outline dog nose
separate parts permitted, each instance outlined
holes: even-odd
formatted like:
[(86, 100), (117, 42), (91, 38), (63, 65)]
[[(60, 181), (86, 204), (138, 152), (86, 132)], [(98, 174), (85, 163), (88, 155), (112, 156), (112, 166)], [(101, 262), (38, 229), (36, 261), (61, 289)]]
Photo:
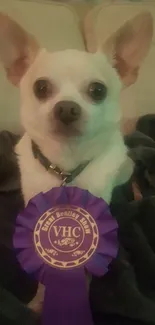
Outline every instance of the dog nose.
[(67, 125), (73, 122), (78, 120), (80, 118), (81, 112), (81, 106), (76, 103), (72, 101), (59, 101), (55, 106), (54, 110), (56, 119), (60, 120), (63, 123)]

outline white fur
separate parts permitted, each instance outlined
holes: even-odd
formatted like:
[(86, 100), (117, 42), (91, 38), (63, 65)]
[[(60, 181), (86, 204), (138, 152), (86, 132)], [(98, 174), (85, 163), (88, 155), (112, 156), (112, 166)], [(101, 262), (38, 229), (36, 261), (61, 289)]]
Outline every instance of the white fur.
[[(94, 194), (101, 197), (109, 202), (111, 198), (111, 193), (120, 167), (124, 162), (126, 158), (126, 150), (119, 129), (119, 99), (121, 83), (116, 71), (112, 68), (103, 54), (92, 54), (71, 50), (50, 54), (45, 51), (41, 51), (35, 61), (22, 80), (20, 85), (21, 95), (21, 118), (26, 131), (16, 149), (19, 159), (22, 186), (25, 203), (36, 194), (42, 191), (44, 192), (53, 187), (62, 185), (59, 178), (48, 173), (33, 156), (31, 148), (31, 139), (33, 139), (39, 146), (43, 154), (56, 164), (65, 170), (70, 170), (76, 167), (83, 161), (90, 159), (92, 161), (76, 179), (73, 185), (90, 190)], [(74, 100), (82, 107), (83, 113), (83, 121), (81, 122), (82, 134), (79, 138), (62, 138), (54, 133), (54, 121), (49, 120), (49, 114), (52, 114), (53, 107), (58, 101), (66, 99)], [(56, 94), (45, 103), (40, 103), (35, 97), (32, 90), (35, 79), (45, 76), (52, 80), (57, 89)], [(92, 104), (85, 95), (84, 90), (87, 85), (94, 80), (99, 80), (105, 83), (108, 89), (107, 98), (100, 104)]]
[[(45, 50), (41, 50), (34, 37), (26, 33), (19, 25), (4, 14), (0, 13), (0, 58), (6, 71), (8, 79), (15, 85), (19, 85), (21, 98), (21, 121), (26, 133), (16, 147), (21, 175), (21, 181), (25, 204), (37, 193), (46, 191), (53, 187), (62, 185), (60, 179), (46, 171), (32, 155), (31, 140), (35, 141), (44, 155), (53, 163), (57, 165), (65, 171), (70, 171), (86, 160), (90, 160), (89, 164), (79, 176), (74, 180), (73, 185), (87, 189), (94, 194), (110, 202), (112, 190), (115, 185), (126, 180), (131, 171), (127, 163), (127, 173), (121, 175), (127, 160), (126, 151), (119, 128), (120, 116), (120, 94), (122, 85), (128, 86), (136, 81), (141, 63), (148, 51), (152, 40), (153, 32), (153, 20), (150, 12), (143, 12), (129, 20), (104, 42), (100, 38), (96, 37), (93, 17), (100, 11), (100, 7), (91, 11), (84, 20), (83, 31), (87, 51), (68, 50), (53, 53), (49, 53)], [(74, 123), (74, 130), (78, 131), (79, 136), (63, 136), (53, 113), (55, 105), (60, 101), (72, 100), (81, 107), (81, 115), (79, 120)], [(34, 84), (38, 78), (48, 79), (52, 85), (52, 94), (44, 101), (39, 100), (34, 94)], [(98, 104), (93, 102), (88, 94), (88, 86), (94, 81), (99, 81), (107, 87), (107, 96)]]

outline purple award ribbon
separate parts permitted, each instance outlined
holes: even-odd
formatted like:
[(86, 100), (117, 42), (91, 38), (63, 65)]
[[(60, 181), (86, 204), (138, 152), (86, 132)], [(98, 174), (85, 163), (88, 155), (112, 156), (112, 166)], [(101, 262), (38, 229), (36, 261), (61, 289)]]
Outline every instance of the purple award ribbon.
[(108, 267), (111, 262), (116, 256), (118, 251), (117, 232), (117, 222), (112, 216), (107, 205), (103, 199), (95, 197), (87, 191), (74, 187), (61, 187), (52, 189), (46, 193), (41, 193), (31, 199), (26, 208), (18, 216), (13, 240), (16, 251), (17, 257), (23, 269), (31, 275), (35, 277), (38, 281), (45, 285), (45, 292), (42, 321), (43, 325), (93, 325), (93, 321), (89, 304), (89, 296), (86, 283), (86, 272), (96, 276), (102, 276), (108, 271)]

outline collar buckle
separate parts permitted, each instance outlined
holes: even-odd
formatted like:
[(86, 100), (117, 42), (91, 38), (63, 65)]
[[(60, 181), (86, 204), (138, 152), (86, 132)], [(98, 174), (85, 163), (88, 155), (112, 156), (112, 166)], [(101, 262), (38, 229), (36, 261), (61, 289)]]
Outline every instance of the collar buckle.
[(59, 168), (59, 167), (54, 164), (50, 164), (49, 169), (49, 170), (52, 174), (53, 172), (57, 175), (61, 177), (62, 183), (62, 185), (65, 185), (66, 181), (69, 176), (71, 176), (71, 173), (69, 172), (65, 172)]
[(49, 171), (49, 173), (53, 174), (53, 173), (59, 177), (62, 182), (62, 186), (70, 183), (78, 176), (89, 163), (91, 161), (86, 161), (78, 166), (77, 168), (70, 172), (66, 172), (58, 167), (58, 166), (50, 162), (50, 160), (46, 157), (44, 156), (40, 150), (40, 149), (36, 143), (32, 141), (32, 151), (34, 156), (47, 171)]

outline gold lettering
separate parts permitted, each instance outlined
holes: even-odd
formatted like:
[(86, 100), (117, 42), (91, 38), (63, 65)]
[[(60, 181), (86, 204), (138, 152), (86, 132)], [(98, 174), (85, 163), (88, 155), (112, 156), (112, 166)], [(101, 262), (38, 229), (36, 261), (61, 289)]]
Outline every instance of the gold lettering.
[(62, 231), (62, 237), (71, 237), (71, 231), (72, 229), (69, 225), (68, 227), (66, 226), (61, 227), (63, 228)]
[(48, 219), (51, 224), (54, 220), (54, 217), (52, 216)]
[(83, 217), (80, 221), (80, 222), (83, 226), (86, 234), (90, 234), (91, 233), (90, 228), (88, 224), (86, 219), (84, 218)]
[(43, 226), (41, 229), (46, 232), (47, 232), (48, 228), (48, 227)]
[(69, 227), (65, 226), (53, 226), (54, 232), (56, 237), (59, 237), (57, 236), (61, 235), (61, 237), (71, 237), (72, 235), (71, 231), (72, 229), (72, 228), (68, 226)]
[(59, 218), (63, 216), (63, 212), (56, 212), (56, 217)]
[(61, 226), (57, 227), (58, 226), (53, 226), (54, 232), (55, 232), (55, 236), (58, 237), (58, 236), (61, 231), (62, 226), (61, 228)]
[(80, 233), (78, 236), (77, 232), (80, 232), (81, 228), (79, 227), (74, 227), (72, 231), (73, 237), (77, 238), (80, 237)]

